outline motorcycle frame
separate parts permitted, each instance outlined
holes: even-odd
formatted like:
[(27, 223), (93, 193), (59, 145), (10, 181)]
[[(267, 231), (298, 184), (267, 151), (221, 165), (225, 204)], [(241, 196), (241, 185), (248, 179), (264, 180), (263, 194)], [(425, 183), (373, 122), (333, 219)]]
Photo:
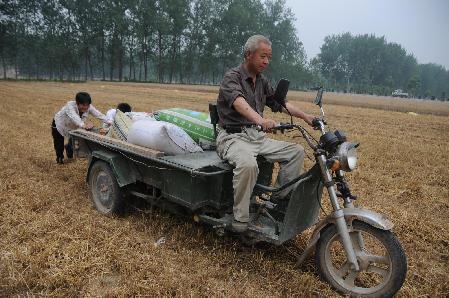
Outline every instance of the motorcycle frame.
[[(307, 132), (304, 128), (298, 127), (309, 145), (314, 151), (316, 160), (320, 167), (325, 186), (328, 192), (330, 202), (333, 208), (333, 212), (317, 224), (308, 245), (301, 256), (298, 257), (296, 267), (301, 264), (314, 248), (320, 237), (320, 232), (327, 227), (332, 224), (336, 226), (339, 236), (352, 270), (359, 271), (359, 267), (356, 255), (351, 241), (349, 232), (351, 228), (353, 220), (356, 219), (367, 223), (377, 228), (388, 230), (392, 229), (393, 225), (385, 216), (365, 209), (358, 209), (353, 207), (352, 198), (344, 197), (344, 208), (341, 208), (338, 198), (334, 180), (331, 172), (327, 166), (327, 159), (326, 152), (313, 144)], [(317, 128), (323, 136), (326, 132), (325, 120), (323, 120), (325, 116), (321, 100), (324, 88), (320, 87), (317, 94), (317, 98), (315, 102), (320, 108), (322, 115), (322, 119), (317, 121)]]

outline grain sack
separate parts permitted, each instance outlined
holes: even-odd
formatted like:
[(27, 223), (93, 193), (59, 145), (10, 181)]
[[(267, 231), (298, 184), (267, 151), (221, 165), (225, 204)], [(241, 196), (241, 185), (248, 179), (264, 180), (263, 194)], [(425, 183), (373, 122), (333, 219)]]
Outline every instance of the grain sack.
[(152, 114), (151, 113), (141, 112), (128, 112), (124, 114), (127, 116), (134, 122), (138, 120), (145, 120), (143, 119), (150, 120), (155, 120)]
[(136, 121), (130, 126), (128, 137), (128, 142), (134, 144), (164, 152), (167, 155), (176, 155), (197, 152), (201, 152), (202, 150), (190, 137), (184, 130), (176, 125), (162, 121), (155, 121), (145, 119)]
[(110, 128), (108, 132), (107, 136), (125, 141), (127, 141), (127, 137), (128, 135), (129, 129), (132, 123), (132, 120), (119, 110), (117, 110), (114, 119), (113, 123)]
[(203, 148), (207, 148), (215, 145), (215, 136), (213, 126), (210, 122), (210, 117), (208, 114), (191, 110), (178, 108), (173, 108), (169, 109), (156, 111), (155, 116), (156, 120), (165, 121), (174, 124), (180, 127), (196, 142)]

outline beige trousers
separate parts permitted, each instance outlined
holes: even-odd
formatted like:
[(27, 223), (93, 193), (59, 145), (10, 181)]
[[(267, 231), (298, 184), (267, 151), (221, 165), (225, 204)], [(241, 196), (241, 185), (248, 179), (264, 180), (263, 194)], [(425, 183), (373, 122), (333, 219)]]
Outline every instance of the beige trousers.
[[(250, 200), (253, 189), (256, 183), (259, 171), (256, 157), (260, 155), (270, 162), (279, 162), (280, 169), (276, 183), (276, 187), (282, 185), (297, 177), (303, 172), (304, 152), (304, 148), (297, 144), (280, 141), (267, 138), (264, 132), (260, 132), (253, 128), (244, 128), (242, 133), (227, 134), (225, 130), (221, 130), (217, 138), (217, 153), (223, 159), (228, 161), (234, 167), (233, 174), (234, 203), (233, 210), (235, 219), (241, 222), (250, 222), (249, 210)], [(279, 197), (284, 197), (292, 190), (292, 186), (279, 193)]]

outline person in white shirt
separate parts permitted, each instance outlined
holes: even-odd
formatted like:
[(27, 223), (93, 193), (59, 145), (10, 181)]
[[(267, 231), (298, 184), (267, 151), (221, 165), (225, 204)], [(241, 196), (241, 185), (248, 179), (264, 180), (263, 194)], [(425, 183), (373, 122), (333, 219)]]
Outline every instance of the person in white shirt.
[(74, 129), (81, 128), (88, 130), (93, 129), (93, 124), (87, 121), (88, 115), (91, 114), (104, 122), (109, 122), (104, 114), (97, 110), (91, 103), (92, 101), (90, 95), (86, 92), (80, 92), (76, 94), (75, 101), (70, 101), (59, 111), (55, 115), (52, 124), (52, 132), (54, 147), (56, 154), (56, 160), (58, 164), (63, 164), (64, 156), (63, 152), (65, 146), (67, 158), (73, 158), (73, 152), (70, 139), (67, 145), (64, 146), (64, 138), (69, 138), (69, 132)]
[(128, 113), (132, 111), (132, 110), (131, 106), (127, 103), (119, 103), (115, 109), (109, 109), (106, 114), (106, 118), (110, 121), (113, 122), (116, 114), (116, 111), (119, 110), (124, 113)]

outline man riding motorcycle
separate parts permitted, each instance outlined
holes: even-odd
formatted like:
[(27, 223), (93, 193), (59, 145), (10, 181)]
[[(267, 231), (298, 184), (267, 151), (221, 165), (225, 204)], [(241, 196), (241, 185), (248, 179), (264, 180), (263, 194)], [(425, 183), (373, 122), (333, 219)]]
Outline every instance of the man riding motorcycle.
[[(254, 35), (249, 38), (244, 46), (244, 62), (239, 66), (228, 71), (225, 75), (220, 85), (217, 107), (220, 119), (219, 124), (222, 128), (217, 138), (217, 151), (219, 156), (234, 166), (233, 175), (234, 203), (233, 210), (234, 216), (233, 229), (239, 232), (245, 231), (251, 221), (249, 212), (250, 198), (259, 173), (256, 157), (260, 155), (270, 162), (279, 162), (280, 169), (276, 185), (279, 186), (299, 176), (303, 170), (304, 149), (301, 145), (266, 138), (265, 133), (270, 131), (277, 124), (274, 120), (263, 117), (264, 105), (269, 106), (273, 112), (288, 112), (274, 98), (275, 93), (269, 81), (262, 73), (268, 65), (272, 56), (271, 42), (265, 37), (261, 35)], [(302, 111), (291, 103), (287, 102), (286, 107), (292, 116), (303, 119), (310, 126), (315, 117)], [(291, 186), (276, 195), (282, 199), (291, 191)]]

